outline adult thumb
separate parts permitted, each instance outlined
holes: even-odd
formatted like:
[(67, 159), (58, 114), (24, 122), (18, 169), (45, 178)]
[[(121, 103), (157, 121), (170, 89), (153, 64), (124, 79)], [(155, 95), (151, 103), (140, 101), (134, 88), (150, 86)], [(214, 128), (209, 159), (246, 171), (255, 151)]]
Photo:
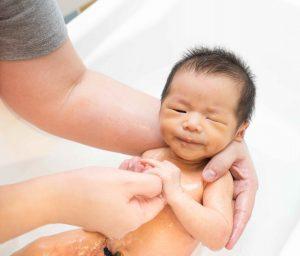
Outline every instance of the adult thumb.
[(234, 151), (229, 148), (227, 148), (223, 151), (222, 151), (213, 157), (208, 163), (205, 167), (202, 173), (203, 179), (207, 182), (212, 182), (216, 180), (221, 177), (229, 170), (236, 159), (236, 154), (235, 156)]

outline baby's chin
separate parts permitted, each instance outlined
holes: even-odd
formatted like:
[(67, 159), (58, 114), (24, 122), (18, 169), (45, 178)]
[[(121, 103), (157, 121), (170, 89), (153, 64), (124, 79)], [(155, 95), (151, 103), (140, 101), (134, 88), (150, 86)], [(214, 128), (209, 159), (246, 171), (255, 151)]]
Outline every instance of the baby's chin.
[(187, 161), (193, 163), (199, 163), (208, 158), (207, 157), (207, 156), (200, 154), (198, 153), (200, 152), (188, 151), (180, 150), (176, 149), (172, 150), (172, 147), (171, 149), (176, 156), (180, 159), (184, 161)]

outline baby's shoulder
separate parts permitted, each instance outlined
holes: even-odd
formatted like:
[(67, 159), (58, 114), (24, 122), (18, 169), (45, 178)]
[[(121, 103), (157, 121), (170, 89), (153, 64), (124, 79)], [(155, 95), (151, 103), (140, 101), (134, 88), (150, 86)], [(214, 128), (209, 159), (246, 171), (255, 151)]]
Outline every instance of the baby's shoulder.
[(165, 159), (166, 151), (167, 148), (155, 148), (157, 149), (153, 149), (146, 151), (142, 154), (142, 158), (149, 158), (159, 160), (161, 161)]
[(224, 190), (228, 191), (229, 194), (232, 194), (233, 192), (234, 183), (233, 178), (230, 172), (231, 171), (227, 171), (224, 175), (215, 181), (210, 183), (207, 183), (205, 187), (205, 189), (209, 189), (211, 188)]

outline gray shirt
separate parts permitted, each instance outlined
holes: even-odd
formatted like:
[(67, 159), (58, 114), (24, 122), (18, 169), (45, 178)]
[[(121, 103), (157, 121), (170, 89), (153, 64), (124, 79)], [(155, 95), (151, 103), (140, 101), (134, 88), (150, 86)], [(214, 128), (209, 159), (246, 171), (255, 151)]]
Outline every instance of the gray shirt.
[(0, 0), (0, 60), (19, 60), (30, 59), (50, 53), (59, 47), (67, 39), (67, 30), (60, 10), (56, 1), (54, 0)]

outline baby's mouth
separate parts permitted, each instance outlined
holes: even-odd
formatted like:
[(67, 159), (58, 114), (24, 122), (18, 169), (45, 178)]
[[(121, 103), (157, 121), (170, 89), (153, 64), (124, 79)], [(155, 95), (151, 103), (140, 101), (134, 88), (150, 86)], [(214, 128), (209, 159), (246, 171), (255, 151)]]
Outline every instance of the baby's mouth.
[(204, 144), (199, 141), (194, 139), (193, 139), (189, 137), (177, 137), (177, 139), (184, 143), (192, 145), (199, 145), (197, 146)]

